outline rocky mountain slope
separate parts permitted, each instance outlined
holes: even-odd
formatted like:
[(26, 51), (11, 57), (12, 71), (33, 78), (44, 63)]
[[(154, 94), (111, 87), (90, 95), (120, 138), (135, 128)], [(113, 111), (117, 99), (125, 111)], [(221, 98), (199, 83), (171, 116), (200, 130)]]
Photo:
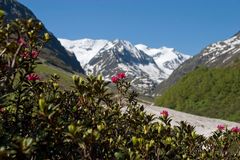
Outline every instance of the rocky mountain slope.
[(160, 48), (151, 48), (147, 46), (142, 44), (139, 44), (135, 46), (135, 47), (140, 50), (152, 57), (158, 66), (160, 68), (169, 76), (178, 66), (191, 57), (192, 56), (186, 55), (177, 51), (173, 48), (162, 47)]
[(91, 73), (95, 75), (100, 74), (104, 76), (106, 80), (110, 80), (111, 77), (118, 72), (126, 72), (134, 87), (143, 94), (148, 95), (156, 86), (158, 84), (169, 76), (172, 72), (175, 69), (183, 62), (190, 57), (179, 52), (178, 52), (172, 48), (163, 47), (158, 49), (150, 48), (142, 44), (134, 45), (127, 41), (117, 39), (112, 41), (104, 40), (97, 40), (85, 39), (77, 40), (73, 41), (65, 39), (58, 39), (66, 49), (75, 54), (77, 58), (84, 67), (84, 68), (87, 73)]
[[(75, 71), (79, 72), (84, 73), (84, 71), (79, 63), (76, 58), (75, 55), (70, 52), (67, 51), (60, 43), (52, 33), (50, 33), (51, 39), (43, 50), (43, 51), (40, 55), (40, 57), (44, 58), (47, 62), (51, 64), (61, 68), (65, 70), (71, 71)], [(17, 18), (22, 19), (28, 19), (30, 18), (35, 19), (39, 21), (32, 11), (20, 3), (15, 0), (0, 0), (0, 9), (4, 10), (6, 14), (5, 21), (10, 21)], [(43, 32), (49, 32), (44, 26)]]
[(223, 41), (220, 41), (212, 44), (203, 49), (201, 52), (192, 58), (187, 60), (183, 63), (175, 70), (174, 71), (169, 78), (158, 85), (155, 91), (159, 94), (161, 94), (167, 89), (174, 84), (184, 75), (189, 72), (193, 71), (196, 67), (200, 66), (215, 67), (221, 67), (228, 66), (232, 64), (240, 58), (240, 32), (239, 32), (230, 38)]

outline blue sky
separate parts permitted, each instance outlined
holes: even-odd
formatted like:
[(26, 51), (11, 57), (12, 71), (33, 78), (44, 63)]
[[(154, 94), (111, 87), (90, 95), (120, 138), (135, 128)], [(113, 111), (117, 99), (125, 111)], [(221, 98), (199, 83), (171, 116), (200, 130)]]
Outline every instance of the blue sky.
[(162, 46), (172, 47), (184, 53), (193, 55), (199, 53), (203, 47), (211, 43), (228, 38), (240, 30), (240, 0), (20, 0), (18, 1), (30, 8), (40, 20), (42, 20), (46, 27), (59, 38), (76, 39), (86, 38), (99, 39), (105, 39), (112, 40), (117, 38), (127, 40), (135, 44), (142, 43), (152, 47), (158, 48)]

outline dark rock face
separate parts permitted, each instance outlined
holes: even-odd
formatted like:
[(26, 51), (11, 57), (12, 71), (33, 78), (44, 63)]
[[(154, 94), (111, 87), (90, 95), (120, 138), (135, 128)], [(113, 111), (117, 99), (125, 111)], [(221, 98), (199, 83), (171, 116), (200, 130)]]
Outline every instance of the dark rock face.
[[(43, 51), (40, 55), (40, 57), (44, 58), (47, 62), (51, 64), (61, 68), (65, 70), (72, 71), (81, 72), (79, 73), (84, 73), (84, 71), (79, 63), (76, 58), (75, 55), (67, 51), (66, 50), (52, 33), (49, 33), (51, 37), (51, 39), (47, 44)], [(15, 0), (0, 0), (0, 9), (4, 10), (6, 14), (5, 21), (10, 21), (17, 18), (22, 19), (28, 19), (30, 18), (35, 19), (39, 21), (35, 15), (34, 16), (33, 12), (26, 7)], [(48, 31), (44, 26), (43, 32), (48, 32)]]
[(168, 79), (160, 83), (157, 87), (155, 91), (156, 93), (161, 94), (167, 89), (177, 82), (182, 76), (189, 72), (193, 71), (196, 67), (200, 66), (215, 67), (225, 67), (230, 65), (234, 63), (234, 61), (240, 59), (240, 32), (239, 32), (232, 37), (226, 40), (217, 42), (210, 45), (205, 48), (198, 54), (192, 58), (191, 58), (187, 60), (183, 63), (172, 73)]

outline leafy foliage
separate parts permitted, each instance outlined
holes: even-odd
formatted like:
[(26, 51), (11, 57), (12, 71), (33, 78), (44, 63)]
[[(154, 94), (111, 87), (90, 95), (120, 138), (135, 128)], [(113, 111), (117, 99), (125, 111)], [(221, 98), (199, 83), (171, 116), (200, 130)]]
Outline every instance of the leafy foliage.
[(165, 106), (182, 111), (205, 116), (219, 118), (236, 121), (240, 121), (240, 112), (239, 108), (240, 100), (240, 71), (238, 67), (218, 68), (210, 68), (200, 67), (186, 75), (172, 87), (168, 90), (161, 96), (156, 99), (155, 103), (161, 106)]
[(146, 113), (143, 106), (137, 102), (137, 93), (130, 90), (130, 84), (125, 77), (124, 73), (118, 74), (118, 80), (114, 82), (118, 92), (117, 96), (112, 93), (108, 88), (109, 82), (105, 82), (101, 76), (96, 77), (90, 76), (86, 80), (76, 75), (72, 77), (74, 84), (71, 90), (62, 90), (58, 85), (59, 75), (53, 74), (49, 79), (43, 80), (34, 72), (37, 62), (37, 55), (31, 53), (38, 53), (44, 44), (49, 38), (47, 33), (44, 37), (39, 36), (41, 32), (41, 24), (35, 22), (31, 20), (25, 21), (18, 20), (8, 24), (0, 23), (0, 65), (0, 159), (28, 159), (34, 160), (51, 159), (55, 160), (60, 159), (160, 159), (240, 159), (240, 150), (238, 146), (240, 142), (240, 135), (238, 127), (231, 131), (222, 129), (215, 132), (213, 136), (206, 138), (201, 135), (196, 134), (193, 127), (182, 121), (178, 126), (171, 126), (171, 120), (167, 111), (163, 111), (159, 117), (155, 117)]

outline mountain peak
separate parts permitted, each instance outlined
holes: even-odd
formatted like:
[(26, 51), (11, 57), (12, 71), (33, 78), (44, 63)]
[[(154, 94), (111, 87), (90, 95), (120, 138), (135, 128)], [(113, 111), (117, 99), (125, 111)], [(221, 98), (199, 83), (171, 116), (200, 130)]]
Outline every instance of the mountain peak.
[(131, 50), (135, 48), (135, 46), (131, 44), (132, 43), (126, 40), (114, 39), (116, 40), (114, 40), (111, 42), (115, 45), (114, 46), (120, 47), (124, 47), (126, 49)]
[(112, 41), (112, 43), (117, 44), (125, 45), (129, 45), (134, 46), (131, 44), (132, 43), (126, 40), (118, 39), (116, 39)]
[(60, 39), (58, 39), (65, 48), (71, 52), (72, 52), (76, 55), (77, 59), (83, 67), (84, 66), (99, 52), (99, 51), (109, 43), (109, 41), (103, 39), (99, 39), (95, 40), (87, 38), (83, 39), (75, 40), (71, 40), (59, 38)]
[(134, 86), (143, 90), (151, 90), (157, 84), (168, 77), (172, 72), (175, 69), (184, 61), (191, 56), (186, 56), (177, 51), (173, 48), (162, 47), (157, 49), (149, 47), (143, 44), (139, 44), (134, 46), (131, 42), (125, 40), (117, 39), (111, 41), (103, 40), (82, 39), (74, 41), (67, 40), (67, 44), (64, 39), (59, 39), (64, 47), (65, 46), (68, 51), (74, 52), (77, 58), (84, 67), (87, 73), (98, 74), (102, 74), (106, 79), (110, 80), (110, 77), (120, 71), (128, 73), (128, 75), (132, 81)]

